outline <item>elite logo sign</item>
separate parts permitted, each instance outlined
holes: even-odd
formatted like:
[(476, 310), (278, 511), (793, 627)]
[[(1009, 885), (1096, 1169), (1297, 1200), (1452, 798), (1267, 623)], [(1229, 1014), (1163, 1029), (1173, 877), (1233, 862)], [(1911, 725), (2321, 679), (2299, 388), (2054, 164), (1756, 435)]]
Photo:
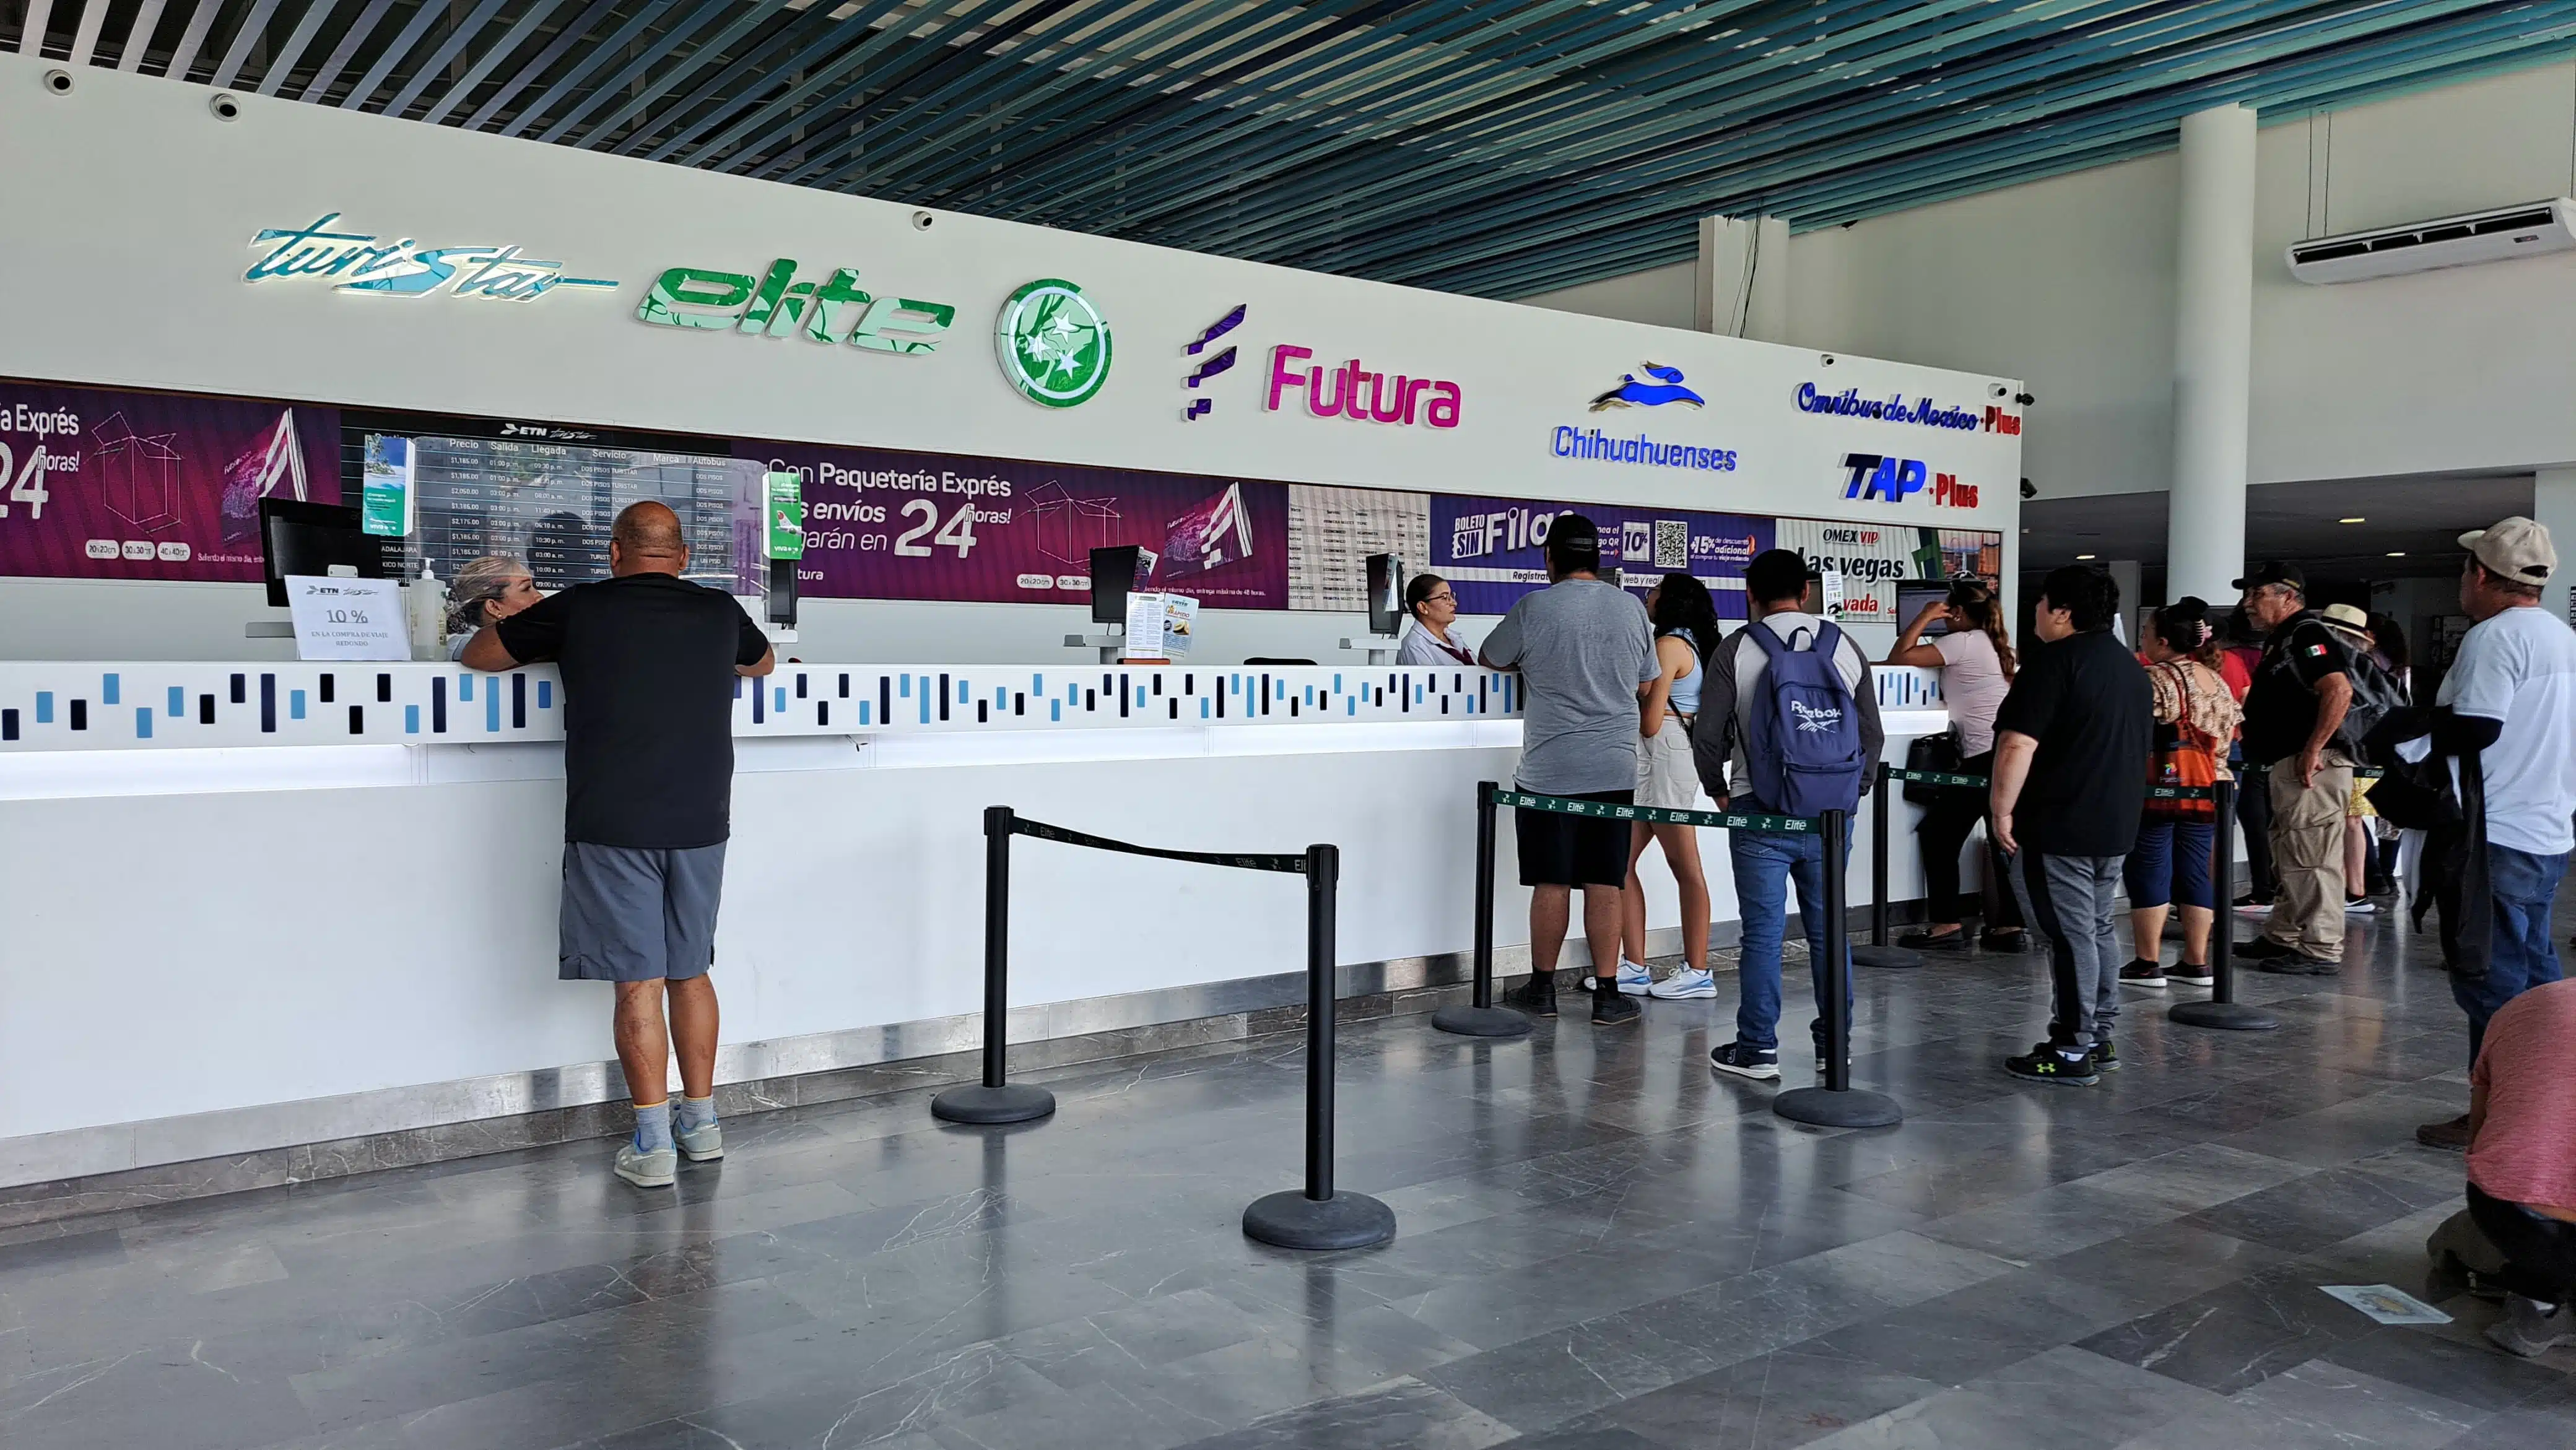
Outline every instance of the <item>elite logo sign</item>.
[(1104, 316), (1076, 284), (1059, 279), (1039, 279), (1019, 287), (1004, 305), (996, 321), (996, 353), (1005, 377), (1026, 399), (1050, 407), (1072, 407), (1095, 396), (1107, 379), (1112, 362), (1111, 330)]
[[(1185, 347), (1186, 355), (1194, 357), (1202, 356), (1213, 343), (1240, 325), (1247, 315), (1247, 305), (1239, 303)], [(1210, 356), (1193, 369), (1185, 381), (1186, 388), (1197, 390), (1210, 379), (1231, 369), (1237, 360), (1237, 348), (1230, 344), (1220, 352)], [(1202, 395), (1193, 400), (1183, 414), (1183, 421), (1191, 421), (1212, 412), (1213, 397)]]
[(1944, 507), (1976, 508), (1980, 491), (1977, 485), (1961, 483), (1953, 474), (1929, 472), (1924, 461), (1861, 453), (1849, 453), (1844, 459), (1847, 481), (1843, 497), (1848, 500), (1876, 499), (1895, 504), (1925, 490), (1929, 482), (1932, 503)]
[(795, 280), (800, 266), (794, 259), (777, 259), (762, 276), (684, 267), (667, 270), (654, 282), (637, 311), (640, 322), (701, 330), (730, 330), (777, 339), (801, 333), (810, 341), (908, 355), (929, 354), (954, 320), (954, 306), (905, 298), (875, 296), (859, 288), (856, 269), (838, 268), (820, 283)]
[(524, 257), (515, 244), (423, 248), (411, 237), (388, 240), (377, 235), (327, 230), (342, 215), (335, 211), (303, 227), (262, 229), (249, 242), (267, 253), (244, 273), (246, 283), (304, 276), (334, 277), (338, 291), (409, 297), (425, 296), (443, 289), (450, 295), (527, 302), (557, 287), (614, 289), (614, 280), (566, 276), (561, 263)]

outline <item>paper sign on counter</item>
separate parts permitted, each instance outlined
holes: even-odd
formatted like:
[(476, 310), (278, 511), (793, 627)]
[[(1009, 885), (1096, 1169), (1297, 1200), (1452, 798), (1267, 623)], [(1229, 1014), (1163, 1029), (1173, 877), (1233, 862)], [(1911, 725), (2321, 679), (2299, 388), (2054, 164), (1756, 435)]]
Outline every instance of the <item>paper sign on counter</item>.
[(288, 576), (285, 581), (300, 660), (402, 661), (412, 658), (398, 580), (307, 576)]

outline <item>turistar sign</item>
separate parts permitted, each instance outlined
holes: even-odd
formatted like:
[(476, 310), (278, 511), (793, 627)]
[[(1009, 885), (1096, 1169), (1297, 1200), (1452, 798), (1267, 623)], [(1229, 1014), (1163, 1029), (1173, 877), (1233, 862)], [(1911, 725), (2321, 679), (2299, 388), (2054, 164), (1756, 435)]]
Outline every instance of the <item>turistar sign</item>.
[(1110, 327), (1095, 305), (1075, 284), (1057, 279), (1040, 279), (1017, 289), (1001, 310), (996, 325), (997, 354), (1002, 369), (1015, 388), (1031, 400), (1052, 407), (1069, 407), (1090, 399), (1106, 381), (1112, 358)]

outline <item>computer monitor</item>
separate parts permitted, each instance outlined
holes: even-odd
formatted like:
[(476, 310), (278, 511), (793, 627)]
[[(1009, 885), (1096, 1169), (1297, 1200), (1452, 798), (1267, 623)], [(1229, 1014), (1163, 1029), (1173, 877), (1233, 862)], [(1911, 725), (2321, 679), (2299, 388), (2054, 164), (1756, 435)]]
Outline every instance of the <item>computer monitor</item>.
[(335, 566), (351, 566), (360, 578), (387, 578), (384, 538), (364, 532), (359, 508), (271, 497), (258, 500), (267, 603), (281, 609), (290, 604), (284, 579), (289, 576), (324, 576)]
[(1369, 624), (1370, 633), (1381, 636), (1393, 636), (1399, 632), (1404, 615), (1401, 598), (1405, 583), (1400, 560), (1395, 554), (1370, 554), (1365, 560)]
[[(1896, 618), (1900, 627), (1911, 623), (1925, 607), (1946, 600), (1951, 585), (1946, 581), (1926, 580), (1899, 580), (1896, 587)], [(1927, 640), (1948, 633), (1947, 619), (1936, 615), (1920, 638)]]
[(1096, 548), (1089, 551), (1091, 617), (1094, 623), (1123, 625), (1126, 619), (1128, 598), (1137, 581), (1142, 550), (1140, 546), (1130, 545), (1108, 548)]

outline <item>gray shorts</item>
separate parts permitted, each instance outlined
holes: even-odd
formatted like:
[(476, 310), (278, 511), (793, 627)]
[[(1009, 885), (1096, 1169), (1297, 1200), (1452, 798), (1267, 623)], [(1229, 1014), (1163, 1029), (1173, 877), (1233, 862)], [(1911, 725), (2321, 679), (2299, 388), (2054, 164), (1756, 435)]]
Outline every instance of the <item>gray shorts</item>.
[(698, 977), (711, 968), (726, 843), (686, 849), (647, 849), (567, 842), (564, 848), (560, 916), (560, 979), (627, 982)]

